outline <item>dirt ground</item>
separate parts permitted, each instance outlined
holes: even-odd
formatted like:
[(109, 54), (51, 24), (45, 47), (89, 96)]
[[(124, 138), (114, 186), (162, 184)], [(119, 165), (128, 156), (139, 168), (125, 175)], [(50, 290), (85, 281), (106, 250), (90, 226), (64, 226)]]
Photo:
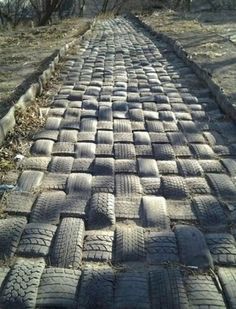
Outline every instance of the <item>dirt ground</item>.
[(236, 11), (207, 12), (195, 13), (179, 13), (169, 10), (164, 11), (157, 11), (149, 15), (140, 16), (147, 24), (152, 26), (157, 31), (163, 33), (180, 42), (184, 48), (192, 57), (192, 59), (210, 72), (214, 81), (221, 87), (232, 103), (236, 105)]
[(89, 20), (85, 19), (68, 19), (49, 26), (33, 28), (32, 27), (20, 26), (16, 30), (0, 29), (0, 112), (0, 119), (7, 112), (9, 108), (20, 96), (37, 77), (43, 70), (47, 68), (48, 64), (53, 57), (55, 57), (55, 52), (61, 47), (75, 38), (85, 31), (89, 24)]
[[(22, 111), (19, 110), (16, 115), (16, 126), (14, 130), (9, 133), (4, 143), (0, 148), (0, 184), (15, 185), (21, 169), (19, 167), (17, 159), (17, 155), (28, 156), (30, 147), (32, 143), (32, 137), (42, 128), (45, 123), (46, 117), (43, 110), (48, 108), (53, 102), (53, 98), (58, 92), (63, 82), (60, 76), (60, 72), (63, 68), (67, 60), (71, 59), (72, 55), (74, 54), (74, 50), (72, 49), (60, 64), (47, 85), (44, 91), (26, 110)], [(0, 187), (0, 199), (3, 193), (3, 192)], [(1, 217), (1, 210), (0, 212), (0, 219)]]

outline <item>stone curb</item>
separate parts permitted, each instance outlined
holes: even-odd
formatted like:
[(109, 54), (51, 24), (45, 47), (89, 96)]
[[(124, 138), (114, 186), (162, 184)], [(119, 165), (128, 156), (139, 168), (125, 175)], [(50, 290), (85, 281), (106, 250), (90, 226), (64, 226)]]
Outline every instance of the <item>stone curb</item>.
[(88, 34), (94, 26), (94, 21), (85, 32), (79, 39), (75, 39), (65, 45), (60, 49), (52, 62), (49, 64), (48, 69), (44, 70), (42, 74), (38, 78), (38, 82), (31, 85), (29, 88), (20, 98), (10, 109), (7, 113), (0, 121), (0, 146), (2, 145), (7, 135), (14, 127), (16, 123), (15, 112), (18, 108), (23, 110), (27, 108), (38, 95), (42, 94), (43, 91), (49, 80), (51, 79), (52, 75), (55, 71), (56, 67), (61, 59), (64, 58), (70, 48), (71, 49), (78, 41), (84, 38), (84, 36)]
[(176, 40), (171, 38), (165, 34), (157, 32), (153, 28), (142, 21), (141, 19), (134, 15), (130, 15), (127, 17), (136, 22), (146, 30), (154, 37), (162, 40), (171, 46), (175, 52), (187, 65), (191, 67), (193, 71), (197, 74), (198, 77), (206, 83), (216, 100), (216, 101), (220, 107), (232, 120), (236, 121), (236, 108), (226, 95), (224, 93), (223, 89), (217, 84), (213, 81), (208, 71), (192, 60), (192, 56), (188, 54), (181, 44), (181, 43)]

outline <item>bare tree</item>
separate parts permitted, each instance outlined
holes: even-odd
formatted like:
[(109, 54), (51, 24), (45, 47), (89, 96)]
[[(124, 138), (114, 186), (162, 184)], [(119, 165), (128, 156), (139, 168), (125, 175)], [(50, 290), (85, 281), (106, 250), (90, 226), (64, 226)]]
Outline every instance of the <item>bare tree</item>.
[(45, 25), (50, 19), (53, 13), (59, 9), (61, 4), (63, 0), (30, 0), (30, 2), (37, 16), (38, 21), (38, 25), (41, 26)]
[(74, 15), (75, 11), (75, 9), (76, 1), (74, 0), (62, 0), (61, 4), (58, 10), (58, 16), (62, 19), (64, 17), (68, 17)]
[(87, 0), (87, 2), (92, 8), (93, 13), (97, 13), (95, 14), (110, 12), (118, 13), (127, 5), (132, 1), (130, 0)]
[(27, 12), (28, 2), (27, 0), (6, 0), (0, 2), (0, 18), (3, 24), (4, 22), (5, 21), (10, 23), (14, 26), (17, 26), (21, 20), (25, 17)]
[(107, 12), (109, 1), (110, 0), (103, 0), (102, 10), (102, 14), (103, 13)]
[(190, 11), (191, 9), (191, 0), (177, 0), (174, 6), (174, 7), (176, 10), (179, 9)]
[(117, 0), (116, 2), (115, 0), (111, 9), (111, 11), (112, 11), (116, 14), (120, 13), (120, 12), (127, 2), (128, 5), (130, 1), (128, 0)]
[(84, 13), (85, 6), (86, 4), (86, 0), (79, 0), (78, 2), (77, 0), (78, 6), (78, 16), (83, 17)]

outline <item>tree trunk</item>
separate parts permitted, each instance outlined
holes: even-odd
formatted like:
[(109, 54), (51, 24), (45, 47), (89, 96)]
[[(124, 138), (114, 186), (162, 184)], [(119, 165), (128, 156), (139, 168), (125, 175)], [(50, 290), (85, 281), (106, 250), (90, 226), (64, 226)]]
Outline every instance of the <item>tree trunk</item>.
[(1, 15), (1, 10), (0, 12), (0, 20), (2, 25), (4, 25), (4, 19), (2, 13)]
[(62, 0), (46, 0), (42, 1), (42, 11), (38, 24), (38, 26), (42, 26), (46, 25), (49, 20), (50, 20), (53, 13), (54, 12), (59, 8), (62, 2)]
[(83, 17), (84, 13), (85, 1), (87, 0), (81, 0), (80, 5), (79, 12), (78, 16), (79, 14), (79, 17)]
[(174, 9), (178, 9), (179, 8), (181, 4), (181, 0), (177, 0), (177, 2), (175, 4)]
[(107, 11), (107, 7), (108, 7), (109, 0), (104, 0), (102, 9), (102, 13), (105, 13)]
[(51, 11), (46, 11), (41, 17), (39, 21), (38, 26), (43, 26), (45, 25), (50, 21), (52, 13), (54, 12), (50, 10)]

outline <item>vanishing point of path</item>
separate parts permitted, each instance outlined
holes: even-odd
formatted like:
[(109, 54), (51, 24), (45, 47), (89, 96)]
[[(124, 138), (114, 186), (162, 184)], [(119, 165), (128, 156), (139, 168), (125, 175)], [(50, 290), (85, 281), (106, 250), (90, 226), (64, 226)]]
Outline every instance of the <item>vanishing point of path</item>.
[(22, 309), (27, 308), (153, 309), (158, 308), (236, 308), (236, 154), (236, 127), (220, 110), (208, 90), (166, 44), (156, 41), (131, 21), (123, 18), (98, 22), (91, 35), (83, 40), (79, 53), (69, 60), (62, 74), (64, 83), (48, 113), (45, 128), (35, 136), (30, 156), (22, 161), (22, 172), (15, 190), (7, 194), (2, 203), (7, 218), (0, 220), (0, 257), (3, 262), (0, 267), (0, 308)]

